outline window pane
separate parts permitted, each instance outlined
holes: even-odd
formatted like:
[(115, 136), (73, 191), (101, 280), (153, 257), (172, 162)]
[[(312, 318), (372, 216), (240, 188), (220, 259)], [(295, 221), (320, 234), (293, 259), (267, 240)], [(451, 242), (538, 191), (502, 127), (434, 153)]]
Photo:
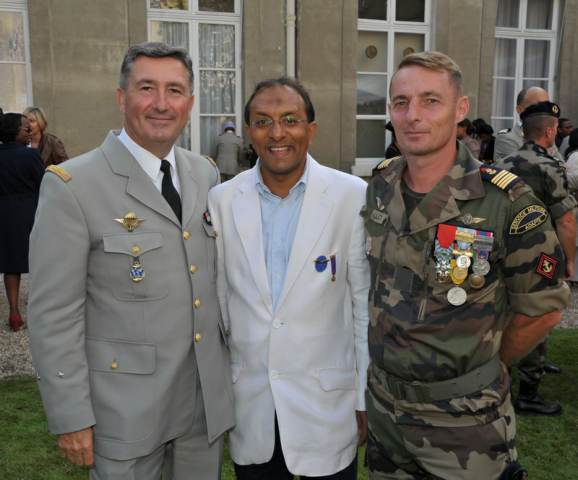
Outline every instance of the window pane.
[(494, 76), (515, 77), (516, 55), (516, 40), (512, 39), (496, 38), (496, 45), (494, 67)]
[(176, 22), (151, 21), (151, 31), (150, 40), (156, 42), (164, 42), (172, 46), (184, 48), (188, 50), (189, 45), (188, 32), (188, 24)]
[(526, 26), (529, 29), (552, 29), (553, 0), (528, 0)]
[(494, 92), (492, 100), (492, 116), (499, 117), (507, 117), (512, 115), (515, 103), (515, 80), (494, 79)]
[(384, 158), (385, 152), (385, 120), (357, 120), (357, 142), (356, 157), (367, 157)]
[(357, 114), (362, 115), (385, 115), (386, 111), (387, 76), (381, 75), (358, 75), (357, 80)]
[(150, 0), (150, 8), (167, 9), (188, 10), (189, 6), (189, 0)]
[(207, 113), (222, 114), (235, 112), (235, 73), (226, 71), (200, 71), (200, 113)]
[(519, 13), (519, 0), (499, 0), (498, 6), (497, 21), (496, 26), (501, 27), (518, 27)]
[(234, 0), (199, 0), (199, 11), (224, 12), (229, 12), (234, 13)]
[(216, 157), (216, 140), (219, 134), (222, 133), (222, 126), (227, 121), (235, 122), (235, 117), (221, 116), (219, 117), (201, 117), (200, 122), (200, 144), (201, 142), (200, 148), (201, 154), (210, 156), (214, 158)]
[(396, 21), (425, 22), (425, 0), (397, 0), (396, 5)]
[(12, 112), (22, 112), (27, 106), (27, 96), (26, 67), (22, 64), (0, 64), (0, 92), (1, 106), (5, 113)]
[(387, 33), (379, 32), (358, 31), (357, 71), (376, 72), (387, 72)]
[(235, 31), (233, 25), (203, 24), (199, 24), (199, 64), (201, 68), (235, 68)]
[(524, 79), (523, 82), (523, 88), (528, 88), (534, 86), (540, 87), (547, 91), (548, 91), (548, 81), (546, 80), (528, 79)]
[(0, 61), (4, 61), (25, 62), (25, 46), (23, 18), (22, 14), (2, 11), (0, 14)]
[(387, 20), (387, 0), (358, 0), (358, 12), (359, 18), (381, 20)]
[(410, 54), (418, 52), (423, 52), (425, 47), (425, 35), (421, 34), (403, 33), (396, 33), (395, 36), (395, 46), (394, 44), (395, 53), (394, 59), (396, 68), (404, 57)]
[(544, 78), (549, 76), (549, 57), (550, 43), (546, 40), (526, 40), (524, 47), (524, 77), (540, 77)]

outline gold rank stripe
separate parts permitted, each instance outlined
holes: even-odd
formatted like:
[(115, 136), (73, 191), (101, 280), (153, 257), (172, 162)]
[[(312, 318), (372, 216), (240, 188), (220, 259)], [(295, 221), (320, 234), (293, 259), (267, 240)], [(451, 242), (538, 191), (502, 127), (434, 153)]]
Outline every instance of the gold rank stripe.
[(503, 170), (500, 172), (491, 179), (491, 183), (496, 185), (500, 188), (505, 190), (506, 186), (518, 177), (516, 175), (506, 170)]

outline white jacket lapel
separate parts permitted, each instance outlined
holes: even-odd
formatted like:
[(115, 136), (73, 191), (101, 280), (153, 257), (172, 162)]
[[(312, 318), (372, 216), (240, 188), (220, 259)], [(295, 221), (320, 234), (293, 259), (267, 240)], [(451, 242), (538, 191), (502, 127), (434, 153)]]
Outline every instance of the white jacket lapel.
[(265, 263), (259, 194), (256, 187), (254, 175), (249, 175), (244, 183), (239, 186), (232, 204), (232, 208), (234, 220), (245, 255), (249, 266), (264, 303), (272, 314), (272, 302), (270, 288), (268, 282), (267, 272)]

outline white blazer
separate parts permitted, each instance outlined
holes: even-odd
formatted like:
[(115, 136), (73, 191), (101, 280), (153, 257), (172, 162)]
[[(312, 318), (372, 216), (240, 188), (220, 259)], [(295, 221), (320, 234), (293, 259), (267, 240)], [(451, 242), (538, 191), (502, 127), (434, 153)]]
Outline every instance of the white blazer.
[[(230, 450), (233, 460), (240, 465), (265, 463), (272, 458), (274, 443), (274, 415), (277, 414), (281, 444), (288, 468), (294, 475), (321, 476), (336, 473), (350, 464), (356, 454), (357, 430), (355, 410), (365, 410), (364, 394), (368, 361), (367, 331), (368, 315), (369, 266), (366, 258), (363, 223), (360, 211), (365, 202), (366, 183), (361, 179), (321, 165), (308, 155), (309, 169), (305, 194), (283, 288), (276, 311), (273, 311), (264, 255), (260, 202), (256, 185), (259, 165), (212, 189), (209, 194), (209, 207), (213, 224), (217, 232), (218, 264), (218, 293), (225, 323), (230, 330), (229, 340), (234, 387), (236, 426), (230, 433)], [(335, 282), (330, 261), (323, 272), (316, 271), (315, 260), (322, 255), (328, 258), (335, 254)]]

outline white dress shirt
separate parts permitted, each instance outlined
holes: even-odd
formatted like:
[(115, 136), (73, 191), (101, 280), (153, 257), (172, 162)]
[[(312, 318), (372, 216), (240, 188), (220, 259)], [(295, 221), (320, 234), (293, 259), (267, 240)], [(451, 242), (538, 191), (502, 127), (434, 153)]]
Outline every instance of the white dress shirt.
[[(162, 180), (164, 175), (160, 169), (161, 163), (158, 157), (136, 143), (128, 134), (124, 127), (118, 136), (119, 141), (126, 147), (150, 178), (157, 189), (162, 193)], [(174, 186), (180, 196), (181, 192), (179, 178), (175, 160), (174, 145), (165, 158), (171, 165), (171, 177)]]

